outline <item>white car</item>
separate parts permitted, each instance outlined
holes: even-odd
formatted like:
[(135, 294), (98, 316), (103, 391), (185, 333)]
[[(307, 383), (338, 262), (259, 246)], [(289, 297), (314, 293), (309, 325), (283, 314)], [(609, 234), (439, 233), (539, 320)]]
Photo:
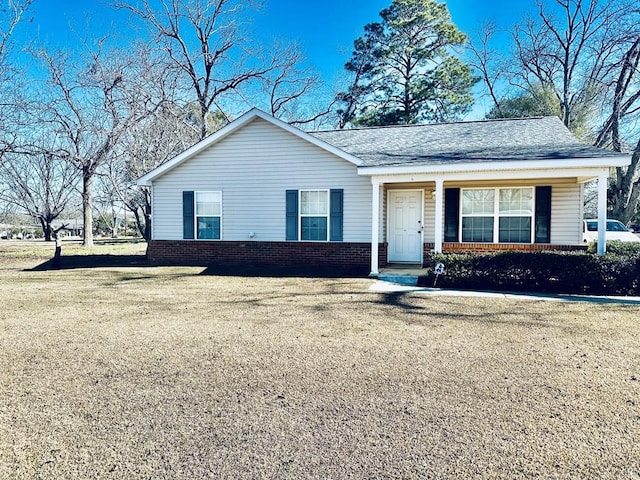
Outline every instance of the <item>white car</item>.
[[(614, 240), (629, 242), (640, 242), (640, 238), (626, 227), (624, 224), (617, 220), (607, 219), (606, 222), (606, 230), (605, 237), (607, 241)], [(587, 219), (583, 221), (583, 242), (597, 241), (598, 235), (598, 219)]]

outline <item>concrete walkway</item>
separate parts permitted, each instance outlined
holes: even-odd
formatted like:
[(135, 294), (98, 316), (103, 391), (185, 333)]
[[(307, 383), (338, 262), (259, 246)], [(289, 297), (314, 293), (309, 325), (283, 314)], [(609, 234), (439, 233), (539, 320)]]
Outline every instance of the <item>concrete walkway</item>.
[(551, 301), (582, 302), (605, 303), (610, 303), (640, 305), (640, 297), (624, 296), (600, 296), (578, 295), (558, 294), (505, 292), (483, 291), (471, 291), (446, 289), (401, 285), (376, 279), (369, 289), (370, 291), (384, 293), (413, 293), (436, 296), (460, 296), (467, 297), (500, 298), (539, 301), (537, 300)]

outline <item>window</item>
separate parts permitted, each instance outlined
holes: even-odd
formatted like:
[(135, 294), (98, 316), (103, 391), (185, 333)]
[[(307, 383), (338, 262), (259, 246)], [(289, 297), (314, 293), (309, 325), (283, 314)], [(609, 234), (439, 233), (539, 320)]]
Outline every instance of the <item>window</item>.
[(473, 190), (462, 190), (462, 242), (492, 242), (493, 240), (495, 201), (495, 189), (473, 189)]
[(300, 240), (324, 241), (328, 241), (329, 209), (329, 192), (326, 190), (300, 190)]
[(218, 240), (221, 238), (221, 192), (195, 192), (195, 216), (197, 239)]
[(515, 189), (501, 189), (499, 195), (499, 242), (510, 243), (531, 243), (531, 231), (533, 212), (533, 189), (529, 188), (517, 188)]
[(501, 189), (462, 189), (462, 213), (462, 242), (493, 242), (496, 237), (500, 243), (532, 243), (533, 205), (533, 188), (505, 188)]
[(286, 205), (285, 240), (290, 241), (297, 241), (301, 240), (312, 241), (343, 241), (343, 221), (344, 189), (318, 190), (299, 190), (286, 190)]

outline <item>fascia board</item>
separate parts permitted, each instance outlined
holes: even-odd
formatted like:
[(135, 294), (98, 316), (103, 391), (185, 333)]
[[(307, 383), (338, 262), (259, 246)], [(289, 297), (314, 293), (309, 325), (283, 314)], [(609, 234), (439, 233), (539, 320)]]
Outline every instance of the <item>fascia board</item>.
[(420, 165), (406, 166), (358, 166), (358, 174), (364, 176), (427, 174), (469, 173), (476, 172), (509, 171), (548, 170), (558, 170), (581, 167), (585, 169), (623, 167), (629, 165), (631, 160), (631, 156), (621, 156), (617, 157), (579, 158), (564, 160), (542, 160), (495, 162), (483, 162), (419, 166)]
[(424, 182), (432, 182), (437, 179), (441, 179), (445, 181), (510, 180), (568, 178), (573, 178), (580, 182), (591, 180), (603, 175), (608, 175), (609, 171), (609, 167), (594, 167), (590, 168), (580, 168), (527, 170), (495, 171), (482, 172), (482, 177), (475, 172), (420, 173), (402, 174), (393, 174), (371, 175), (372, 183), (401, 183)]

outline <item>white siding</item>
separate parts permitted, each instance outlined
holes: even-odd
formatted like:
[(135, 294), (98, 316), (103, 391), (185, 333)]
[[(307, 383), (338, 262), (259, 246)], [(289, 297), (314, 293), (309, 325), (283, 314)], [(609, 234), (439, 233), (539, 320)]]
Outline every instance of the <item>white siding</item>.
[(581, 203), (580, 184), (575, 183), (571, 184), (560, 184), (552, 186), (551, 244), (576, 244), (581, 242), (582, 234)]
[(387, 240), (387, 191), (389, 191), (385, 188), (383, 188), (381, 193), (380, 200), (380, 207), (382, 211), (380, 226), (379, 236), (380, 242), (386, 242)]
[(153, 185), (153, 227), (154, 239), (173, 240), (182, 239), (182, 192), (186, 190), (210, 190), (222, 192), (222, 239), (230, 241), (250, 240), (249, 233), (254, 232), (256, 241), (285, 241), (285, 191), (289, 189), (323, 189), (344, 188), (344, 242), (369, 242), (371, 238), (371, 185), (369, 177), (358, 177), (356, 166), (261, 119), (256, 119), (245, 126), (157, 179)]
[(435, 240), (435, 200), (432, 195), (432, 191), (435, 191), (435, 186), (434, 188), (425, 190), (424, 199), (424, 216), (425, 214), (424, 223), (424, 229), (423, 238), (425, 243), (433, 243)]
[[(581, 229), (581, 189), (578, 181), (546, 180), (531, 181), (517, 180), (509, 182), (505, 181), (488, 183), (484, 182), (447, 183), (444, 188), (494, 187), (552, 185), (551, 239), (551, 244), (563, 245), (580, 243), (582, 234)], [(424, 197), (424, 242), (430, 243), (435, 241), (435, 201), (432, 197), (431, 193), (433, 189), (426, 185)], [(402, 188), (412, 188), (407, 184), (402, 184)], [(387, 188), (394, 189), (394, 184), (388, 184)]]

